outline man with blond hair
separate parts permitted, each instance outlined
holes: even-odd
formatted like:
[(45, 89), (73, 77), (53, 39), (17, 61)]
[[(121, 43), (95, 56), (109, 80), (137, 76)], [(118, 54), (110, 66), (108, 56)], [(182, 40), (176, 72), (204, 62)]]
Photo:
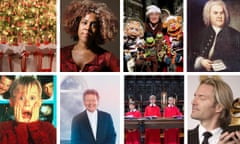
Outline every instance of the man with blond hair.
[(222, 132), (227, 128), (230, 123), (231, 119), (231, 115), (230, 111), (233, 100), (233, 94), (231, 89), (228, 84), (220, 79), (212, 78), (207, 78), (202, 80), (195, 93), (192, 102), (192, 107), (191, 118), (195, 119), (200, 121), (200, 124), (194, 129), (188, 131), (188, 144), (240, 144), (240, 131), (230, 132)]

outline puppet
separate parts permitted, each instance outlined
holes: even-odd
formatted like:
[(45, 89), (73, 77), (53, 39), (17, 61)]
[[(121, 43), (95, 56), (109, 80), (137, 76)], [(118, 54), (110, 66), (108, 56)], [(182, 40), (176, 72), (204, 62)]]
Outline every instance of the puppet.
[(156, 45), (156, 41), (152, 34), (153, 33), (147, 33), (146, 36), (145, 40), (146, 42), (145, 47), (145, 51), (146, 63), (145, 61), (146, 67), (146, 71), (149, 72), (157, 72), (158, 70), (158, 65), (157, 50), (158, 52)]
[(170, 42), (171, 46), (168, 50), (166, 59), (165, 59), (168, 66), (167, 69), (167, 71), (175, 71), (179, 72), (183, 71), (183, 40), (182, 21), (182, 17), (180, 16), (170, 16), (164, 21), (163, 26), (163, 28), (165, 28), (167, 32), (165, 38)]
[(127, 71), (129, 72), (133, 72), (135, 68), (135, 61), (139, 50), (143, 49), (144, 43), (143, 34), (144, 36), (144, 26), (142, 21), (138, 19), (131, 18), (127, 20), (124, 26), (124, 56), (125, 60), (124, 63), (127, 67)]

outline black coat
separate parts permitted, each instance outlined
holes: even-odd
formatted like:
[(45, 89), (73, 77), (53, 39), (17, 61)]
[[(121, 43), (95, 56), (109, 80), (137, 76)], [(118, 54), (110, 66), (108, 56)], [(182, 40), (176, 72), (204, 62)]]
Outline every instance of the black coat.
[[(223, 71), (239, 72), (240, 70), (240, 33), (232, 28), (230, 27), (224, 27), (218, 34), (216, 40), (213, 56), (212, 55), (211, 60), (222, 59), (225, 64), (227, 67), (227, 69)], [(195, 41), (198, 41), (194, 47), (195, 48), (193, 53), (194, 59), (195, 61), (196, 57), (201, 56), (208, 59), (208, 55), (215, 38), (215, 32), (212, 27), (206, 27), (201, 33), (199, 37), (200, 38)], [(205, 71), (201, 69), (199, 70), (196, 71)]]
[(198, 127), (200, 126), (197, 126), (197, 127), (191, 130), (188, 130), (188, 144), (199, 144), (199, 141), (198, 134), (199, 136), (198, 131)]

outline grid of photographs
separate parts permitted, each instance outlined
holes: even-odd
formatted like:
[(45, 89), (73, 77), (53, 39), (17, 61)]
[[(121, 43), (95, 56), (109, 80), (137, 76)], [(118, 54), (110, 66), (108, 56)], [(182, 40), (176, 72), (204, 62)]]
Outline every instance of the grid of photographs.
[(113, 1), (105, 0), (0, 0), (0, 144), (160, 144), (240, 144), (240, 68), (239, 64), (240, 60), (240, 0), (117, 0)]

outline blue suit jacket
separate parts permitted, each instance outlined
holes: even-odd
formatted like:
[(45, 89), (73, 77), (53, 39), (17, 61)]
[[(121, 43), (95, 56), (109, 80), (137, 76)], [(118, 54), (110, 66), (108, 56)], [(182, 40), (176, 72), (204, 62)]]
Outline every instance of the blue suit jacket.
[(107, 113), (102, 111), (97, 110), (98, 114), (97, 127), (96, 141), (94, 138), (90, 124), (87, 114), (86, 110), (81, 113), (75, 116), (72, 121), (71, 136), (71, 144), (115, 144), (116, 136), (112, 119), (110, 114)]

